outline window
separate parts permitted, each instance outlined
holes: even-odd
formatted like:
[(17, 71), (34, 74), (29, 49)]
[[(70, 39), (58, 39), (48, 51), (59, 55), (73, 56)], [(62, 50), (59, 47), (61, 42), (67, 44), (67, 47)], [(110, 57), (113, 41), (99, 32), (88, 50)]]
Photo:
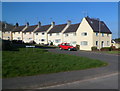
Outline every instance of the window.
[(76, 33), (73, 33), (73, 36), (76, 36)]
[(35, 34), (38, 35), (38, 33)]
[(43, 31), (42, 35), (46, 34), (44, 33)]
[(98, 36), (98, 33), (96, 31), (96, 36)]
[(28, 33), (31, 34), (31, 32)]
[(10, 33), (10, 31), (7, 32)]
[(20, 34), (20, 32), (17, 33)]
[(85, 36), (87, 36), (87, 34), (88, 33), (84, 32), (80, 35)]
[(104, 33), (102, 33), (102, 37), (104, 37)]
[(59, 33), (56, 33), (56, 35), (59, 35)]
[(67, 34), (65, 34), (65, 37), (70, 36)]
[(101, 42), (101, 47), (104, 47), (104, 41)]
[(96, 41), (96, 46), (98, 46), (98, 41)]
[(109, 41), (107, 41), (107, 46), (109, 46)]
[(71, 44), (76, 44), (77, 42), (76, 41), (72, 41)]
[(20, 37), (16, 38), (19, 40), (20, 40)]
[(61, 39), (57, 39), (56, 38), (55, 43), (60, 43), (61, 41)]
[(107, 34), (107, 37), (109, 37), (109, 34)]
[(88, 45), (88, 42), (86, 41), (81, 41), (81, 45)]
[(26, 34), (25, 32), (24, 34)]
[(52, 33), (50, 33), (50, 36), (52, 36)]
[(41, 41), (45, 41), (45, 39), (41, 39)]

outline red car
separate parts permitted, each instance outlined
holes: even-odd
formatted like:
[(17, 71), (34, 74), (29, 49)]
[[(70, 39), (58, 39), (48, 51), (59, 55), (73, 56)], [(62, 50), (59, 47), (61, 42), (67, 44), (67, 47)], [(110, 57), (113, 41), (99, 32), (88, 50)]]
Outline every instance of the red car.
[(63, 49), (71, 51), (72, 50), (77, 50), (76, 47), (73, 46), (68, 43), (63, 43), (59, 45), (59, 48), (62, 50)]

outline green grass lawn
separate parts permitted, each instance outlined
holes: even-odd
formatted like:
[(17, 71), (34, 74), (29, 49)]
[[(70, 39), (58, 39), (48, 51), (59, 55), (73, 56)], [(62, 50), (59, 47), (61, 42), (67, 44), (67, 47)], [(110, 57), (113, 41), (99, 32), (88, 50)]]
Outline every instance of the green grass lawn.
[(2, 65), (3, 63), (2, 70), (2, 74), (3, 78), (17, 77), (20, 76), (27, 76), (43, 74), (53, 73), (60, 72), (75, 70), (80, 70), (85, 69), (99, 67), (108, 65), (107, 64), (107, 63), (97, 60), (90, 59), (85, 57), (81, 57), (70, 55), (63, 54), (59, 54), (51, 53), (46, 50), (40, 49), (35, 48), (34, 50), (31, 48), (27, 48), (27, 50), (24, 48), (20, 48), (20, 50), (18, 51), (3, 51), (3, 56)]

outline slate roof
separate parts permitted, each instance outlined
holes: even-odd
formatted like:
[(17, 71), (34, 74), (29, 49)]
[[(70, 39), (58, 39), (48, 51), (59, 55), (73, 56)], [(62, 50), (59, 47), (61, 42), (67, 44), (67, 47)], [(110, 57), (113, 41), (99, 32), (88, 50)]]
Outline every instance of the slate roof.
[(46, 25), (42, 26), (35, 31), (36, 32), (43, 32), (47, 31), (50, 27), (52, 25)]
[(68, 24), (62, 24), (60, 25), (56, 25), (47, 33), (58, 33), (62, 31), (66, 26)]
[(68, 27), (64, 32), (65, 33), (76, 32), (80, 24), (80, 23), (76, 24), (73, 24)]
[[(89, 17), (85, 17), (89, 24), (92, 28), (94, 32), (99, 32), (99, 20), (90, 18)], [(111, 34), (112, 33), (103, 21), (100, 21), (100, 32), (103, 33), (107, 33)]]
[(38, 25), (34, 25), (32, 26), (28, 26), (28, 28), (27, 28), (22, 32), (33, 32), (34, 30)]
[(8, 31), (12, 31), (14, 28), (15, 27), (9, 24), (7, 24), (7, 28), (6, 28), (2, 26), (2, 31), (4, 32)]
[(26, 26), (17, 26), (19, 27), (15, 27), (12, 32), (18, 32), (22, 31), (25, 27)]

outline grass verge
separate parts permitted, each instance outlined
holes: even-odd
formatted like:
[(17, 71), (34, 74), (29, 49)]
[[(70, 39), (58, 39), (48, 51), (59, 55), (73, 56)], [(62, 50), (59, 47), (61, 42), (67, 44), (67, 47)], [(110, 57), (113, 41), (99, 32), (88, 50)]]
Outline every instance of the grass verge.
[(67, 71), (76, 70), (80, 70), (85, 69), (98, 67), (105, 66), (108, 64), (105, 62), (103, 62), (99, 60), (96, 60), (84, 57), (80, 57), (72, 55), (60, 54), (51, 53), (46, 50), (38, 48), (20, 48), (20, 50), (18, 51), (3, 51), (3, 57), (2, 74), (3, 78), (17, 77), (20, 76), (27, 76), (43, 74), (54, 73)]

